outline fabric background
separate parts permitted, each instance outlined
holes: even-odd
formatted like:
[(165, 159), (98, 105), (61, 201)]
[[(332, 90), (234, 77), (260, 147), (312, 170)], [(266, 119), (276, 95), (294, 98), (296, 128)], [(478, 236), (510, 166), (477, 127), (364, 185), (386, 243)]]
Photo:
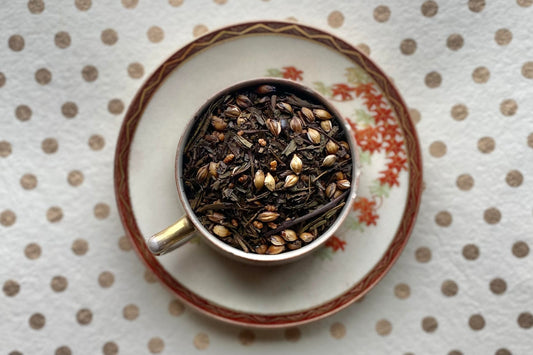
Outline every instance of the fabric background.
[[(117, 0), (109, 1), (73, 0), (4, 1), (0, 6), (0, 253), (3, 265), (0, 269), (0, 353), (5, 354), (147, 354), (206, 353), (413, 354), (530, 354), (533, 348), (533, 280), (530, 273), (533, 267), (529, 246), (533, 241), (533, 100), (533, 0), (410, 1), (406, 0), (360, 1)], [(362, 300), (332, 317), (301, 327), (267, 331), (231, 326), (206, 318), (184, 307), (145, 270), (126, 239), (116, 211), (112, 179), (114, 146), (125, 110), (141, 82), (165, 58), (195, 37), (227, 24), (261, 19), (286, 19), (323, 28), (352, 43), (370, 55), (391, 76), (405, 98), (417, 126), (424, 159), (425, 189), (416, 228), (401, 258), (382, 282)]]

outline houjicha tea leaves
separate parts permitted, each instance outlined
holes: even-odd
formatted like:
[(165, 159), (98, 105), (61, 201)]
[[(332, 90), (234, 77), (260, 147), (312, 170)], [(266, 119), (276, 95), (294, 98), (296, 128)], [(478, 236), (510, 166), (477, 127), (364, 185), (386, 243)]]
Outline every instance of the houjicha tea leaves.
[(332, 225), (344, 206), (351, 188), (352, 172), (352, 159), (344, 130), (335, 117), (322, 105), (318, 104), (305, 94), (286, 91), (283, 86), (262, 85), (246, 88), (219, 98), (201, 114), (191, 131), (185, 147), (183, 165), (183, 181), (187, 198), (192, 209), (205, 228), (222, 241), (243, 251), (261, 254), (275, 254), (298, 249), (312, 242)]

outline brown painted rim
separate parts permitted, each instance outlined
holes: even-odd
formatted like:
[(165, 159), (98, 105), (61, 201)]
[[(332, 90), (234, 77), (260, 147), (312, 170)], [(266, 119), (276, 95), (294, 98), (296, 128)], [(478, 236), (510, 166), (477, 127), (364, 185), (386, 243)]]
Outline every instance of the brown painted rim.
[[(115, 155), (114, 170), (114, 182), (117, 206), (122, 223), (139, 257), (164, 285), (189, 306), (201, 312), (218, 319), (230, 323), (256, 327), (270, 328), (294, 326), (320, 319), (337, 312), (361, 298), (381, 280), (399, 257), (409, 238), (415, 222), (420, 203), (422, 190), (422, 164), (421, 153), (415, 128), (409, 116), (408, 110), (398, 91), (382, 70), (370, 59), (348, 43), (319, 29), (303, 25), (279, 21), (257, 21), (228, 26), (209, 33), (188, 44), (176, 52), (157, 68), (141, 87), (131, 103), (125, 116), (118, 138)], [(131, 204), (128, 170), (130, 148), (138, 123), (147, 104), (166, 76), (182, 63), (197, 53), (221, 42), (245, 36), (263, 34), (278, 34), (305, 39), (321, 44), (338, 52), (367, 71), (380, 88), (398, 117), (398, 122), (401, 127), (407, 150), (409, 180), (406, 205), (396, 233), (386, 252), (374, 267), (363, 279), (341, 295), (325, 303), (303, 311), (271, 315), (245, 313), (217, 305), (191, 291), (170, 275), (150, 252), (137, 225)]]

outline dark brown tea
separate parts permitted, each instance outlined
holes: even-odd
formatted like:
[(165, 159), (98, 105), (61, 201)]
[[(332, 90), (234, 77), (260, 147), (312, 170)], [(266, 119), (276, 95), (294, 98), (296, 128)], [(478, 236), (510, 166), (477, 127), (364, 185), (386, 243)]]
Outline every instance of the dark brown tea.
[(185, 192), (190, 205), (200, 222), (214, 235), (229, 245), (247, 252), (271, 255), (298, 249), (312, 242), (332, 225), (345, 204), (351, 189), (352, 173), (352, 160), (350, 148), (342, 125), (325, 107), (304, 92), (280, 85), (263, 85), (243, 88), (235, 92), (220, 97), (198, 116), (186, 143), (183, 162), (183, 180)]

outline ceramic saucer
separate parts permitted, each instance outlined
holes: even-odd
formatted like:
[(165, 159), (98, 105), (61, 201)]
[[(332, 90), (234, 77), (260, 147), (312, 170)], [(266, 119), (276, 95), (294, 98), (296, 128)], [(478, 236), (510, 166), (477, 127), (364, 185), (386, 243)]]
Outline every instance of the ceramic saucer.
[[(257, 327), (284, 327), (312, 321), (337, 312), (363, 296), (386, 274), (406, 244), (416, 218), (421, 196), (422, 176), (421, 156), (415, 129), (402, 98), (388, 78), (371, 60), (343, 40), (317, 29), (298, 24), (268, 21), (238, 24), (209, 33), (180, 49), (163, 63), (142, 86), (128, 109), (119, 136), (115, 159), (115, 190), (121, 221), (139, 256), (165, 286), (191, 307), (224, 321)], [(176, 147), (186, 123), (204, 101), (218, 91), (236, 82), (264, 76), (282, 77), (300, 82), (317, 90), (330, 99), (342, 114), (348, 117), (356, 133), (362, 166), (359, 197), (352, 207), (352, 212), (340, 229), (318, 252), (296, 263), (277, 267), (254, 267), (238, 263), (221, 256), (198, 239), (167, 255), (156, 257), (149, 252), (145, 242), (146, 238), (177, 220), (183, 213), (174, 183), (174, 163)]]

